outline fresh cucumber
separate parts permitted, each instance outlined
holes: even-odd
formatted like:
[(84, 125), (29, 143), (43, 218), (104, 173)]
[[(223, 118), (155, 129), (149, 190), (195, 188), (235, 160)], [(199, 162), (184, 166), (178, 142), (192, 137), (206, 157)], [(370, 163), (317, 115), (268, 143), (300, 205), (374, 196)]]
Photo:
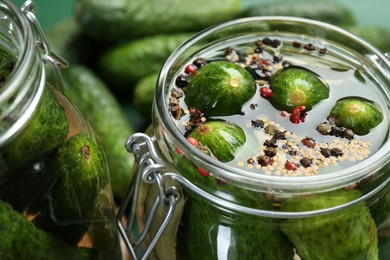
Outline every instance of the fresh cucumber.
[[(344, 259), (346, 255), (351, 259), (378, 259), (378, 243), (376, 226), (367, 207), (362, 203), (358, 203), (343, 209), (326, 214), (307, 218), (290, 218), (283, 222), (281, 226), (282, 230), (293, 243), (297, 251), (298, 255), (304, 259)], [(361, 196), (360, 191), (356, 190), (336, 190), (328, 194), (316, 194), (309, 196), (300, 196), (294, 197), (282, 202), (282, 210), (288, 212), (308, 212), (326, 208), (331, 208), (352, 201)]]
[[(177, 245), (178, 250), (183, 250), (183, 259), (199, 259), (199, 252), (206, 252), (201, 259), (218, 259), (218, 255), (219, 249), (223, 250), (227, 243), (230, 245), (224, 256), (230, 259), (292, 259), (294, 249), (291, 243), (277, 227), (277, 222), (272, 223), (265, 218), (256, 216), (243, 216), (215, 208), (208, 202), (192, 196), (186, 193), (186, 200), (178, 234)], [(272, 201), (267, 199), (259, 194), (241, 187), (237, 187), (214, 177), (211, 175), (205, 176), (200, 169), (191, 162), (191, 154), (187, 155), (173, 152), (172, 156), (178, 171), (184, 173), (186, 178), (213, 193), (217, 193), (228, 197), (236, 203), (254, 208), (259, 208), (268, 210), (272, 210), (273, 206)], [(229, 230), (221, 235), (220, 230)]]
[(328, 119), (333, 122), (340, 127), (344, 127), (351, 130), (355, 133), (359, 135), (364, 135), (369, 133), (371, 129), (381, 123), (384, 117), (383, 112), (379, 105), (373, 101), (365, 98), (359, 97), (345, 97), (337, 101), (330, 112)]
[[(225, 259), (265, 259), (270, 260), (293, 259), (294, 251), (293, 245), (287, 238), (278, 228), (277, 224), (266, 218), (256, 216), (233, 214), (219, 210), (211, 206), (209, 202), (196, 198), (191, 197), (186, 203), (183, 222), (186, 224), (183, 239), (178, 243), (185, 243), (184, 249), (185, 253), (184, 259), (199, 259), (199, 253), (204, 252), (201, 259), (208, 260), (220, 259), (218, 253), (224, 251), (224, 255)], [(224, 250), (227, 246), (228, 250)]]
[(226, 0), (222, 3), (218, 0), (150, 0), (146, 1), (118, 0), (109, 1), (103, 0), (75, 0), (75, 16), (77, 20), (86, 33), (101, 41), (110, 41), (124, 39), (132, 39), (135, 37), (158, 34), (166, 34), (190, 31), (198, 31), (214, 24), (231, 19), (238, 16), (242, 10), (242, 0)]
[(353, 33), (363, 39), (370, 43), (380, 50), (384, 52), (389, 52), (390, 50), (390, 29), (388, 28), (376, 26), (377, 27), (371, 26), (367, 27), (354, 26), (346, 28), (349, 32)]
[(352, 11), (341, 3), (334, 3), (314, 1), (289, 1), (291, 2), (267, 3), (258, 3), (250, 5), (243, 13), (247, 16), (292, 16), (322, 21), (342, 27), (351, 26), (356, 24), (356, 20)]
[(270, 99), (271, 104), (278, 110), (283, 111), (292, 112), (297, 106), (304, 106), (307, 111), (311, 110), (314, 105), (329, 97), (329, 87), (325, 81), (320, 76), (309, 70), (299, 67), (293, 67), (281, 70), (272, 76), (270, 82), (270, 88), (272, 92)]
[(96, 252), (91, 249), (82, 248), (71, 246), (56, 238), (37, 228), (22, 215), (12, 209), (10, 205), (0, 200), (0, 259), (28, 259), (35, 260), (68, 259), (96, 259), (97, 257)]
[(65, 93), (72, 102), (76, 105), (83, 115), (90, 123), (92, 127), (96, 132), (104, 148), (110, 172), (111, 183), (114, 196), (119, 199), (123, 198), (127, 190), (131, 179), (134, 160), (133, 156), (126, 151), (124, 144), (128, 136), (134, 133), (134, 129), (116, 99), (102, 80), (89, 68), (81, 65), (74, 65), (63, 71), (63, 77), (65, 84)]
[[(0, 174), (10, 173), (7, 177), (15, 177), (16, 173), (22, 171), (53, 153), (63, 142), (69, 131), (69, 126), (64, 109), (58, 102), (54, 93), (51, 89), (46, 88), (43, 93), (38, 109), (29, 122), (27, 126), (20, 135), (5, 146), (0, 153), (0, 163), (3, 158), (4, 161), (0, 170)], [(2, 180), (3, 181), (7, 178), (4, 176)]]
[(150, 121), (153, 101), (154, 99), (155, 90), (158, 77), (159, 73), (153, 73), (153, 74), (146, 76), (138, 81), (134, 88), (132, 104), (133, 104), (134, 108)]
[(183, 34), (161, 35), (156, 35), (126, 42), (118, 46), (106, 50), (99, 59), (98, 64), (98, 70), (101, 76), (108, 85), (117, 93), (125, 93), (129, 96), (129, 88), (133, 89), (134, 84), (143, 77), (160, 71), (167, 58), (177, 47), (192, 35), (188, 33)]
[(201, 68), (189, 78), (188, 86), (183, 88), (185, 95), (185, 102), (190, 107), (194, 107), (204, 112), (207, 117), (213, 116), (230, 115), (235, 114), (240, 112), (244, 103), (254, 96), (256, 91), (256, 82), (249, 72), (240, 65), (226, 61), (216, 61), (205, 65)]
[(68, 138), (58, 150), (49, 164), (42, 174), (49, 180), (51, 184), (49, 190), (44, 194), (42, 194), (42, 202), (38, 206), (39, 208), (32, 211), (28, 208), (27, 213), (36, 214), (32, 221), (38, 227), (62, 239), (70, 244), (75, 245), (79, 242), (90, 226), (96, 214), (98, 207), (98, 199), (102, 188), (108, 183), (107, 168), (105, 161), (104, 154), (99, 141), (89, 133), (78, 133)]
[(194, 138), (198, 141), (203, 145), (207, 146), (208, 148), (217, 159), (223, 162), (227, 162), (234, 159), (236, 150), (245, 143), (246, 139), (245, 133), (242, 128), (232, 123), (224, 121), (218, 120), (212, 120), (204, 123), (196, 127), (188, 136)]

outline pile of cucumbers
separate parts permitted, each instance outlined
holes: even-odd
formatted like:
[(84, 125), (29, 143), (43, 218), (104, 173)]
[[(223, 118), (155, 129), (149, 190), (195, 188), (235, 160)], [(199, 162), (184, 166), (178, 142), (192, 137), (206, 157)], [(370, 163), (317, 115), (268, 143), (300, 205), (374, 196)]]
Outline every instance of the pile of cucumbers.
[(144, 1), (124, 0), (75, 0), (73, 14), (47, 30), (46, 35), (52, 50), (69, 61), (70, 67), (62, 71), (65, 88), (65, 93), (79, 109), (95, 130), (101, 141), (107, 157), (114, 197), (119, 201), (124, 197), (131, 179), (134, 159), (124, 148), (125, 139), (136, 131), (144, 131), (151, 121), (151, 108), (154, 96), (154, 90), (159, 71), (171, 53), (180, 45), (196, 33), (210, 26), (241, 17), (275, 15), (296, 16), (324, 21), (347, 29), (363, 37), (384, 52), (390, 45), (390, 34), (383, 28), (361, 28), (357, 26), (355, 17), (348, 8), (340, 4), (317, 1), (309, 1), (269, 3), (269, 1), (258, 1), (256, 5), (248, 6), (241, 0), (227, 0), (222, 2), (218, 0), (173, 0), (169, 1), (153, 0)]

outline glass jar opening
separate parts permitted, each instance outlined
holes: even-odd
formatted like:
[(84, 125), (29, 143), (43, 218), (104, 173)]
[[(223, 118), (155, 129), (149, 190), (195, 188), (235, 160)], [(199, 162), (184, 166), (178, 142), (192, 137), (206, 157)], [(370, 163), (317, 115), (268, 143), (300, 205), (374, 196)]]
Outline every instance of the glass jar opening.
[[(45, 73), (42, 59), (38, 50), (39, 43), (34, 36), (34, 32), (28, 19), (24, 13), (14, 4), (5, 0), (0, 2), (0, 40), (4, 55), (9, 55), (6, 57), (1, 57), (3, 65), (7, 74), (2, 76), (2, 82), (0, 86), (0, 105), (1, 109), (0, 114), (1, 123), (0, 132), (0, 146), (5, 144), (23, 128), (38, 104), (45, 82)], [(12, 59), (12, 63), (8, 61)]]
[[(390, 92), (387, 87), (390, 83), (390, 63), (384, 54), (365, 41), (346, 31), (332, 25), (306, 19), (290, 17), (255, 17), (251, 18), (245, 18), (229, 22), (210, 28), (197, 34), (179, 47), (169, 58), (161, 71), (157, 85), (154, 109), (161, 120), (155, 118), (154, 124), (160, 125), (164, 131), (154, 133), (177, 146), (184, 154), (190, 154), (194, 163), (214, 176), (232, 184), (250, 189), (264, 191), (271, 189), (282, 192), (303, 193), (309, 193), (315, 191), (327, 191), (347, 186), (360, 181), (375, 174), (384, 175), (380, 170), (389, 163), (390, 155), (390, 142), (388, 138), (389, 131), (388, 124), (389, 120)], [(233, 45), (255, 40), (263, 37), (270, 37), (281, 38), (293, 41), (311, 42), (324, 47), (337, 58), (341, 58), (360, 71), (364, 71), (365, 75), (379, 86), (377, 95), (384, 108), (383, 113), (384, 119), (382, 123), (384, 126), (378, 130), (373, 130), (374, 134), (380, 134), (383, 138), (383, 142), (378, 145), (377, 150), (366, 159), (359, 161), (343, 169), (335, 169), (325, 174), (316, 174), (309, 176), (282, 176), (262, 174), (237, 167), (216, 160), (200, 151), (190, 144), (179, 130), (177, 124), (172, 119), (168, 106), (171, 87), (179, 71), (194, 58), (205, 56)], [(390, 181), (388, 175), (386, 181)]]

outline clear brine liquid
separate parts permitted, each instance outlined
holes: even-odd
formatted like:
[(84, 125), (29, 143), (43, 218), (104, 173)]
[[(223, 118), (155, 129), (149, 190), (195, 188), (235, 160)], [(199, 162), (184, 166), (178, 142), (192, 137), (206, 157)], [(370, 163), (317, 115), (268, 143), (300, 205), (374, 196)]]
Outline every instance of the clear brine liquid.
[[(235, 155), (235, 159), (227, 164), (265, 174), (301, 176), (330, 172), (345, 168), (354, 165), (360, 161), (368, 158), (372, 154), (379, 149), (387, 137), (389, 125), (389, 118), (387, 112), (388, 103), (377, 84), (360, 66), (355, 59), (351, 59), (343, 52), (339, 52), (337, 48), (321, 43), (306, 40), (305, 38), (295, 39), (288, 36), (284, 37), (263, 36), (282, 41), (281, 46), (274, 48), (269, 46), (262, 52), (262, 59), (272, 60), (274, 55), (280, 56), (284, 61), (288, 61), (291, 65), (303, 67), (316, 73), (326, 81), (330, 89), (329, 98), (321, 101), (314, 106), (307, 114), (305, 122), (297, 124), (290, 122), (289, 118), (273, 107), (269, 101), (261, 97), (259, 91), (261, 87), (258, 83), (255, 95), (243, 105), (241, 114), (226, 116), (213, 117), (209, 119), (222, 119), (238, 125), (246, 132), (246, 144), (238, 149)], [(356, 96), (365, 98), (375, 102), (383, 109), (384, 119), (380, 124), (371, 130), (369, 134), (361, 136), (357, 135), (351, 140), (330, 135), (322, 135), (316, 129), (319, 124), (326, 121), (329, 114), (336, 101), (344, 97), (356, 97)], [(303, 171), (286, 171), (283, 166), (286, 161), (295, 161), (299, 164), (299, 157), (295, 155), (285, 154), (279, 156), (279, 164), (270, 165), (263, 167), (256, 164), (248, 163), (249, 158), (256, 159), (262, 152), (264, 141), (269, 138), (264, 129), (251, 126), (251, 120), (264, 120), (291, 134), (284, 143), (290, 142), (290, 147), (299, 150), (307, 156), (315, 157), (318, 153), (319, 147), (338, 147), (342, 149), (345, 156), (338, 158), (331, 157), (326, 159), (322, 158), (320, 163), (315, 161), (312, 167)], [(226, 50), (231, 47), (238, 53), (253, 53), (255, 48), (255, 41), (263, 38), (258, 36), (254, 38), (241, 38), (238, 43), (231, 41), (222, 43), (212, 49), (207, 49), (193, 56), (176, 75), (182, 74), (185, 66), (197, 58), (202, 58), (209, 61), (214, 60), (226, 60)], [(179, 120), (173, 119), (181, 132), (185, 133), (185, 126), (189, 119), (188, 114), (183, 113)], [(309, 149), (300, 142), (304, 137), (309, 137), (316, 141), (316, 149)], [(303, 47), (308, 42), (317, 48), (311, 51), (304, 49)], [(182, 97), (179, 101), (184, 112), (188, 109)], [(317, 50), (326, 48), (327, 52), (323, 55)], [(299, 49), (293, 45), (298, 42), (302, 45)], [(173, 80), (172, 88), (179, 89)]]

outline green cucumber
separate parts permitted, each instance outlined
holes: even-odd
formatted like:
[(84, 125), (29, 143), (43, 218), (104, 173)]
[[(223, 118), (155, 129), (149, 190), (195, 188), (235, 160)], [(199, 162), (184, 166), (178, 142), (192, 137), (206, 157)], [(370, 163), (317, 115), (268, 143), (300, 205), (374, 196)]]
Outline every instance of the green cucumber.
[(222, 5), (219, 0), (200, 0), (196, 1), (186, 0), (149, 0), (146, 2), (141, 1), (123, 0), (105, 1), (107, 0), (75, 0), (75, 16), (77, 20), (86, 33), (100, 41), (112, 41), (124, 39), (131, 39), (148, 35), (178, 33), (176, 32), (198, 31), (215, 24), (226, 21), (238, 16), (242, 10), (242, 0), (225, 0)]
[(343, 27), (355, 25), (356, 24), (356, 20), (352, 11), (342, 4), (338, 3), (307, 1), (294, 1), (292, 2), (266, 3), (251, 4), (244, 12), (244, 16), (293, 16), (321, 21)]
[(127, 118), (115, 96), (111, 93), (107, 86), (93, 71), (86, 67), (81, 65), (74, 65), (63, 71), (63, 77), (65, 84), (65, 94), (78, 108), (91, 125), (96, 132), (104, 148), (110, 172), (111, 183), (114, 196), (118, 199), (122, 199), (126, 193), (131, 180), (134, 161), (134, 157), (125, 150), (124, 145), (127, 138), (135, 132), (130, 122)]
[(62, 239), (72, 245), (76, 245), (81, 239), (91, 224), (96, 214), (98, 206), (99, 193), (108, 182), (107, 167), (105, 160), (104, 154), (99, 141), (89, 133), (79, 133), (69, 137), (58, 150), (55, 156), (42, 174), (50, 181), (51, 185), (49, 190), (42, 197), (42, 202), (38, 205), (39, 209), (29, 210), (26, 212), (34, 214), (39, 210), (32, 221), (38, 227), (53, 235)]
[(149, 119), (151, 118), (152, 105), (153, 103), (156, 85), (159, 73), (155, 73), (144, 77), (144, 78), (138, 81), (134, 88), (132, 104), (137, 111), (145, 117)]
[(216, 61), (207, 64), (201, 68), (189, 78), (188, 86), (183, 88), (185, 95), (185, 101), (188, 107), (193, 107), (204, 112), (207, 117), (218, 115), (218, 116), (235, 114), (239, 114), (244, 103), (254, 96), (256, 89), (256, 82), (250, 73), (238, 64), (225, 61)]
[[(253, 216), (243, 216), (226, 212), (222, 212), (215, 208), (206, 201), (186, 194), (186, 202), (184, 205), (184, 212), (180, 223), (182, 227), (178, 233), (177, 245), (177, 250), (183, 250), (183, 259), (199, 259), (199, 252), (206, 252), (202, 255), (202, 259), (218, 259), (217, 248), (222, 247), (226, 249), (224, 242), (229, 244), (228, 259), (292, 259), (293, 253), (293, 248), (291, 243), (277, 227), (277, 222), (270, 223), (269, 219)], [(200, 172), (198, 167), (191, 161), (191, 154), (187, 155), (175, 152), (173, 152), (172, 157), (178, 171), (183, 173), (187, 179), (213, 194), (218, 194), (218, 196), (227, 198), (237, 204), (264, 210), (273, 210), (273, 201), (269, 200), (260, 194), (244, 188), (235, 186), (216, 178), (212, 175), (206, 176)], [(227, 232), (220, 236), (219, 229)]]
[(270, 85), (272, 92), (271, 98), (269, 100), (272, 105), (278, 110), (283, 111), (292, 112), (297, 106), (304, 106), (306, 111), (311, 110), (313, 106), (322, 100), (329, 97), (329, 87), (326, 82), (315, 73), (303, 68), (297, 67), (289, 67), (291, 68), (284, 69), (271, 76)]
[(196, 127), (188, 136), (196, 139), (203, 145), (207, 146), (208, 148), (217, 159), (223, 162), (227, 162), (233, 160), (235, 156), (235, 152), (237, 148), (241, 146), (245, 143), (246, 139), (245, 132), (238, 126), (234, 124), (227, 122), (217, 120), (219, 121), (209, 121)]
[(361, 38), (367, 41), (376, 47), (380, 50), (384, 52), (389, 52), (390, 50), (390, 29), (386, 27), (372, 26), (367, 27), (357, 26), (352, 26), (346, 28), (348, 31), (355, 34)]
[[(378, 243), (375, 223), (370, 214), (369, 210), (362, 202), (324, 215), (305, 218), (292, 218), (287, 220), (282, 223), (282, 230), (289, 238), (293, 243), (297, 251), (298, 255), (304, 259), (345, 259), (346, 256), (351, 259), (378, 259)], [(347, 203), (356, 199), (360, 196), (360, 191), (356, 190), (347, 191), (345, 190), (338, 190), (331, 193), (306, 196), (300, 196), (292, 198), (282, 203), (282, 210), (289, 212), (301, 212), (312, 211), (335, 207)]]
[(59, 259), (96, 259), (97, 255), (94, 250), (90, 249), (71, 246), (56, 238), (37, 228), (22, 215), (12, 209), (10, 205), (0, 200), (0, 259), (32, 259), (42, 260)]
[(386, 260), (390, 254), (390, 236), (385, 237), (387, 238), (380, 238), (378, 243), (379, 251), (379, 260)]
[(177, 47), (192, 35), (188, 33), (183, 34), (161, 35), (161, 34), (134, 40), (126, 42), (106, 50), (99, 59), (98, 64), (98, 69), (100, 75), (113, 90), (120, 93), (127, 93), (129, 97), (132, 89), (135, 82), (148, 75), (159, 72), (169, 56)]
[(347, 97), (338, 100), (330, 112), (328, 119), (333, 122), (340, 127), (344, 127), (351, 130), (356, 134), (360, 135), (364, 135), (369, 133), (371, 129), (378, 125), (383, 119), (383, 113), (379, 105), (372, 101), (365, 98), (359, 97)]
[(199, 259), (199, 253), (202, 252), (202, 259), (220, 259), (219, 253), (223, 252), (224, 259), (265, 259), (270, 260), (289, 259), (293, 259), (294, 253), (294, 249), (292, 244), (280, 230), (277, 223), (273, 222), (270, 218), (266, 218), (246, 215), (244, 216), (237, 214), (227, 213), (212, 207), (207, 201), (190, 197), (186, 203), (184, 215), (184, 220), (186, 224), (184, 232), (185, 236), (180, 243), (185, 243), (184, 249), (185, 253), (184, 259)]
[(63, 107), (58, 102), (53, 91), (46, 87), (43, 92), (41, 101), (37, 110), (29, 122), (27, 126), (20, 135), (9, 143), (2, 151), (2, 158), (5, 162), (0, 170), (1, 173), (10, 173), (14, 175), (18, 172), (22, 171), (51, 154), (63, 143), (69, 131), (68, 121)]

